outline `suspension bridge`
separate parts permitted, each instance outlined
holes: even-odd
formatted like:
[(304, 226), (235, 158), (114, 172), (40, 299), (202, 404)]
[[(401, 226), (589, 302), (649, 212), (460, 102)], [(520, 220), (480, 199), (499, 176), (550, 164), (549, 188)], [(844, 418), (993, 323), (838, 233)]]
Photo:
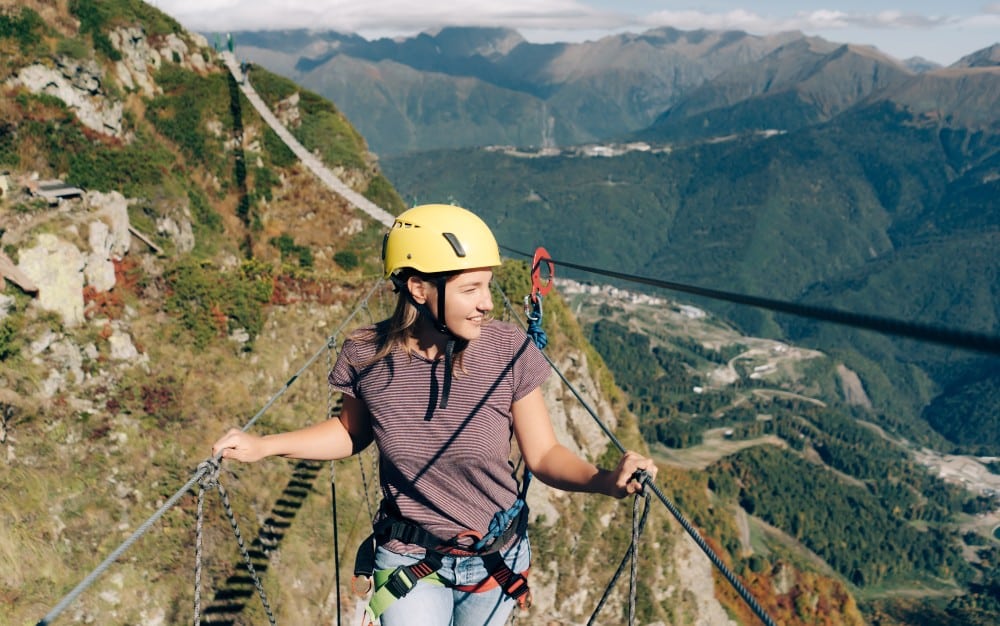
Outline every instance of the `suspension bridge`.
[[(217, 623), (211, 614), (239, 610), (246, 595), (257, 593), (270, 625), (277, 622), (261, 578), (271, 554), (278, 550), (283, 536), (322, 469), (320, 463), (304, 461), (296, 463), (289, 481), (251, 545), (247, 545), (227, 492), (220, 479), (219, 457), (204, 460), (185, 483), (38, 622), (38, 626), (55, 624), (60, 616), (170, 510), (193, 493), (197, 493), (197, 522), (195, 530), (195, 566), (193, 604), (193, 623)], [(533, 274), (542, 265), (559, 265), (603, 276), (789, 314), (996, 355), (1000, 353), (1000, 337), (944, 329), (706, 289), (612, 271), (551, 258), (540, 250), (533, 254), (504, 247), (511, 254), (533, 258)], [(626, 567), (630, 564), (629, 621), (635, 621), (637, 562), (641, 536), (652, 501), (662, 504), (761, 623), (771, 626), (776, 622), (668, 496), (655, 484), (646, 479), (644, 492), (633, 503), (631, 540), (602, 597), (595, 607), (589, 623), (595, 623), (611, 592)], [(350, 188), (305, 147), (285, 128), (254, 89), (232, 51), (220, 54), (232, 77), (261, 116), (308, 169), (348, 203), (385, 226), (391, 226), (394, 217)], [(247, 575), (233, 575), (216, 590), (212, 601), (203, 602), (204, 507), (208, 493), (217, 492), (231, 526)], [(373, 303), (383, 285), (379, 280), (363, 297), (347, 318), (242, 428), (248, 432), (283, 397), (308, 370), (325, 361), (328, 370), (343, 339), (358, 322), (378, 319), (381, 313)], [(543, 351), (564, 387), (587, 412), (617, 451), (626, 451), (618, 437), (554, 361)], [(532, 316), (525, 307), (523, 319), (507, 294), (500, 292), (507, 318), (517, 321), (542, 348), (545, 340), (539, 316)], [(330, 481), (337, 580), (334, 591), (339, 625), (345, 603), (341, 596), (335, 468), (330, 464)], [(373, 458), (357, 457), (369, 515), (373, 515), (369, 481), (376, 482), (377, 467)], [(338, 399), (328, 392), (325, 412), (329, 418), (338, 414)], [(645, 510), (640, 512), (640, 502), (645, 500)]]

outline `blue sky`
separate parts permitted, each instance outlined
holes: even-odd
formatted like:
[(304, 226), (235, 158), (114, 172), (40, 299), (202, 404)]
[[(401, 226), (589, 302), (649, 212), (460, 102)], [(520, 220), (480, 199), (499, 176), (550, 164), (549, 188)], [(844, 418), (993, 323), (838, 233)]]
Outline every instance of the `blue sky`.
[(260, 29), (297, 28), (331, 29), (359, 33), (367, 37), (409, 35), (447, 25), (505, 26), (516, 29), (529, 40), (538, 42), (581, 41), (624, 31), (639, 32), (662, 25), (683, 29), (738, 29), (758, 35), (794, 29), (836, 42), (872, 45), (900, 59), (917, 55), (947, 66), (967, 54), (1000, 42), (1000, 0), (959, 0), (930, 2), (921, 0), (815, 1), (774, 1), (756, 5), (725, 0), (678, 1), (648, 0), (367, 0), (361, 2), (342, 0), (147, 0), (191, 29), (203, 32)]

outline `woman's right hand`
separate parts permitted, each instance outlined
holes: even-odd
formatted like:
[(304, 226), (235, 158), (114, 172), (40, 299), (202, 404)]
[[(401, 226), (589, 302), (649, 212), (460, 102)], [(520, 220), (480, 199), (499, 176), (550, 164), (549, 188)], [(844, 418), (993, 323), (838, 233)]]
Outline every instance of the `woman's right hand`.
[(214, 443), (212, 450), (213, 457), (221, 454), (222, 458), (233, 459), (243, 462), (255, 462), (267, 456), (262, 437), (245, 432), (232, 427), (227, 433)]

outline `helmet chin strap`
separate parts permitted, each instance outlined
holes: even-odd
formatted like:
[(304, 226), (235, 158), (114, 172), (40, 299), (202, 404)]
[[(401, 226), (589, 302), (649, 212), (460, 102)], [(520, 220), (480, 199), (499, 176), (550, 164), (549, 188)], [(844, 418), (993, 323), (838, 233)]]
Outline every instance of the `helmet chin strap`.
[(447, 337), (447, 342), (445, 348), (445, 370), (444, 381), (439, 406), (440, 410), (447, 408), (453, 375), (453, 357), (456, 345), (460, 340), (446, 325), (444, 321), (445, 301), (445, 291), (447, 276), (441, 275), (433, 278), (438, 296), (438, 306), (439, 316), (435, 316), (433, 312), (425, 302), (417, 302), (410, 292), (406, 283), (397, 276), (393, 275), (390, 279), (397, 291), (402, 293), (424, 318), (432, 324), (436, 330)]

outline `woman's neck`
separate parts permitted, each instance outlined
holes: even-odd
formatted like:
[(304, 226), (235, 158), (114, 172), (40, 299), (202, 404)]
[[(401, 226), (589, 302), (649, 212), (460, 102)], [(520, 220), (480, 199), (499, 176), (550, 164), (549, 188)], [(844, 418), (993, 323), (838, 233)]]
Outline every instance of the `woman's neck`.
[(415, 353), (429, 360), (435, 360), (439, 358), (443, 358), (448, 337), (425, 324), (420, 324), (418, 328), (407, 339), (407, 346), (410, 352)]

